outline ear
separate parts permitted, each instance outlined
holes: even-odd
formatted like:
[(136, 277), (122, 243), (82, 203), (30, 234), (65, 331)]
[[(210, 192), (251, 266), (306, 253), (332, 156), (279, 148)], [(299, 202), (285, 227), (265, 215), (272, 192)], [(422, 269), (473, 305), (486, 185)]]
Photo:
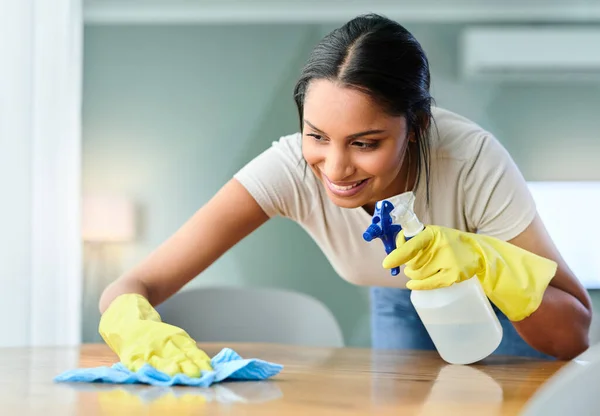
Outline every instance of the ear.
[(412, 143), (415, 143), (416, 141), (415, 133), (416, 132), (412, 131), (408, 134), (408, 141)]

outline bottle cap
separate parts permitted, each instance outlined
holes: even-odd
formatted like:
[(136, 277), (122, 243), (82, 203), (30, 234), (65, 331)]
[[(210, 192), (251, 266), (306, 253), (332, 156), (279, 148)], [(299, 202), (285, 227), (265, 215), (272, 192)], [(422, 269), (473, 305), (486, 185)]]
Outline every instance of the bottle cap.
[(393, 202), (394, 208), (390, 214), (396, 224), (400, 225), (404, 231), (404, 235), (406, 239), (413, 237), (425, 228), (414, 212), (414, 206), (415, 196), (413, 192), (406, 192), (396, 197)]

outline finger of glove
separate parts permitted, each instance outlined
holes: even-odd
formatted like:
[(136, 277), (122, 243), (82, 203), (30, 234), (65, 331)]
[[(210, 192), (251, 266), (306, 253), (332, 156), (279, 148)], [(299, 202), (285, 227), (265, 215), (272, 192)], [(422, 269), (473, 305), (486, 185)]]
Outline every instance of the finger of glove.
[(148, 362), (151, 366), (160, 371), (170, 376), (173, 376), (181, 372), (180, 364), (175, 360), (171, 358), (156, 356), (152, 356)]
[(137, 372), (145, 365), (149, 365), (157, 370), (169, 375), (172, 376), (180, 372), (179, 366), (176, 362), (156, 356), (152, 356), (149, 360), (145, 360), (141, 358), (137, 359), (130, 363), (123, 363), (130, 371)]
[(401, 244), (387, 256), (386, 257), (383, 262), (383, 268), (390, 269), (396, 267), (400, 267), (418, 255), (420, 251), (427, 247), (433, 238), (433, 234), (429, 231), (428, 233), (427, 228), (416, 236)]
[(431, 277), (432, 273), (427, 273), (421, 269), (415, 268), (412, 267), (407, 265), (404, 269), (404, 272), (405, 276), (411, 280), (423, 280), (428, 278)]
[(212, 370), (211, 361), (210, 357), (202, 350), (198, 347), (195, 341), (191, 337), (181, 335), (179, 336), (172, 337), (173, 344), (177, 346), (185, 355), (189, 359), (201, 370), (210, 371)]
[[(430, 276), (438, 272), (442, 268), (439, 259), (438, 250), (437, 250), (431, 248), (422, 250), (414, 257), (406, 263), (405, 274), (409, 277), (414, 279), (421, 275)], [(414, 273), (416, 276), (410, 276), (406, 273), (408, 269), (408, 273)]]
[(125, 365), (130, 371), (135, 372), (139, 371), (147, 362), (144, 360), (140, 358), (141, 359), (137, 359), (132, 362), (127, 362), (123, 360), (122, 361), (123, 365)]
[(213, 370), (210, 359), (206, 353), (200, 349), (194, 344), (184, 349), (184, 352), (188, 359), (196, 365), (200, 370), (207, 371), (211, 371)]
[(458, 276), (455, 272), (447, 271), (441, 271), (437, 273), (426, 278), (417, 280), (411, 280), (407, 282), (406, 287), (411, 290), (430, 290), (440, 288), (447, 287), (453, 284), (458, 281)]
[(200, 368), (191, 360), (187, 359), (179, 363), (179, 364), (182, 373), (183, 373), (189, 377), (193, 378), (197, 378), (200, 377), (201, 373)]
[(147, 363), (157, 370), (171, 376), (182, 373), (190, 377), (195, 378), (200, 376), (200, 369), (192, 360), (188, 359), (180, 352), (179, 356), (165, 357), (161, 357), (156, 355), (152, 356), (147, 362), (141, 359), (135, 361), (131, 369), (133, 371), (137, 371), (143, 367)]
[(170, 337), (165, 341), (164, 341), (158, 355), (167, 358), (179, 363), (189, 358), (185, 355), (185, 346), (178, 342), (179, 335), (175, 335)]
[(192, 357), (193, 362), (198, 366), (200, 370), (205, 371), (212, 371), (213, 369), (210, 358), (207, 356), (205, 352), (197, 348), (191, 351), (188, 355)]
[(404, 273), (409, 279), (414, 280), (422, 280), (429, 279), (434, 276), (445, 270), (439, 262), (435, 262), (435, 258), (428, 254), (427, 257), (430, 258), (426, 261), (421, 261), (421, 256), (419, 256), (413, 260), (407, 263), (406, 267), (404, 269)]
[(404, 230), (401, 230), (397, 235), (395, 240), (396, 246), (397, 248), (401, 246), (406, 243), (406, 239), (404, 235)]

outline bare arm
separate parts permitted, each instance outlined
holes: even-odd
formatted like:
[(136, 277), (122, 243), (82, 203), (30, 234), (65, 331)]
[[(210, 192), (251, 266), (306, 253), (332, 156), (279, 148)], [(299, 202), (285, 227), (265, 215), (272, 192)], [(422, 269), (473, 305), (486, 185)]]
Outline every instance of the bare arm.
[(145, 297), (155, 306), (166, 300), (208, 267), (229, 249), (269, 219), (254, 199), (237, 180), (232, 179), (205, 205), (201, 208), (175, 233), (138, 265), (119, 278), (105, 289), (100, 300), (100, 310), (102, 314), (116, 297), (125, 293), (138, 293)]
[(533, 347), (542, 352), (560, 359), (571, 359), (587, 349), (589, 345), (588, 333), (592, 314), (591, 301), (587, 292), (573, 274), (553, 243), (540, 218), (536, 216), (531, 225), (522, 233), (509, 242), (524, 249), (557, 262), (558, 268), (556, 273), (545, 293), (540, 307), (531, 315), (522, 321), (513, 323), (519, 334)]

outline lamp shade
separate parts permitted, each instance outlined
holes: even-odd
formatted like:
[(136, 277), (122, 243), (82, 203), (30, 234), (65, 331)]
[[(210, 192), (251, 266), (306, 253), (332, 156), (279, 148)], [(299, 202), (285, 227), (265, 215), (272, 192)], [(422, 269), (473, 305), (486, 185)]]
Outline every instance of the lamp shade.
[(83, 197), (82, 216), (82, 237), (84, 241), (97, 242), (125, 242), (133, 240), (135, 236), (135, 210), (134, 203), (127, 198), (115, 196), (93, 195)]

